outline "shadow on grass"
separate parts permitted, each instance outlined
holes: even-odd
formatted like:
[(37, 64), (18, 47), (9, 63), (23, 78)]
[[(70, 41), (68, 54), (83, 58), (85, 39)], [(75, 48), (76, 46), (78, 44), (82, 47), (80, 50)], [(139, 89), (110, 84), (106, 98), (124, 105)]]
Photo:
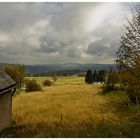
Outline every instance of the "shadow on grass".
[(103, 90), (98, 94), (103, 95), (116, 94), (120, 93), (124, 94), (125, 92), (118, 87), (114, 87), (114, 89), (104, 89), (103, 85), (101, 88)]
[(122, 138), (120, 137), (127, 138), (135, 138), (140, 137), (140, 123), (128, 123), (114, 124), (107, 122), (102, 122), (97, 123), (89, 121), (83, 121), (82, 123), (78, 124), (70, 124), (66, 122), (63, 123), (63, 125), (58, 122), (54, 122), (50, 127), (48, 123), (46, 123), (40, 122), (42, 123), (31, 124), (27, 126), (20, 126), (12, 127), (3, 131), (0, 135), (0, 137), (8, 137), (13, 138), (11, 137), (18, 138), (29, 138), (33, 137), (42, 138)]

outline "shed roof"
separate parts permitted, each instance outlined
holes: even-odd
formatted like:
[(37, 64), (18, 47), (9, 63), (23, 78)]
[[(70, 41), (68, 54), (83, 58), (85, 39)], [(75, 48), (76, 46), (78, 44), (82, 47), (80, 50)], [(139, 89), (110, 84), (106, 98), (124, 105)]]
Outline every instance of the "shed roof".
[(6, 91), (9, 89), (11, 89), (15, 87), (16, 86), (16, 82), (3, 70), (0, 70), (0, 95), (2, 92), (3, 94), (5, 90)]

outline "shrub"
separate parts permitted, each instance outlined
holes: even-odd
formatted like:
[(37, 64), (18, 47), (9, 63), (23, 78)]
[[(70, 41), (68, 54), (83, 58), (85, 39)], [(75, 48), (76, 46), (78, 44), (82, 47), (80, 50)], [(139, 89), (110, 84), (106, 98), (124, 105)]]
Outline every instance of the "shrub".
[(140, 58), (139, 58), (137, 63), (133, 66), (134, 67), (130, 69), (132, 70), (128, 70), (126, 71), (120, 72), (120, 77), (121, 81), (122, 89), (124, 89), (129, 96), (130, 100), (135, 104), (140, 104), (140, 79), (139, 81), (140, 73)]
[(135, 70), (135, 71), (132, 75), (131, 72), (127, 78), (127, 85), (125, 89), (127, 94), (128, 94), (131, 101), (136, 104), (140, 104), (140, 79), (139, 81), (140, 74), (140, 70), (139, 72), (140, 68), (139, 67), (139, 71), (136, 67)]
[(109, 73), (109, 74), (105, 83), (103, 87), (103, 90), (106, 91), (113, 90), (115, 88), (115, 84), (119, 83), (118, 82), (118, 77), (117, 73)]
[(53, 81), (57, 82), (56, 81), (58, 80), (58, 76), (57, 75), (53, 75), (52, 77)]
[(43, 82), (43, 86), (50, 86), (54, 83), (53, 82), (47, 79), (48, 80), (46, 80)]
[(39, 91), (43, 90), (42, 89), (40, 85), (38, 84), (36, 80), (29, 80), (27, 81), (26, 82), (26, 92)]

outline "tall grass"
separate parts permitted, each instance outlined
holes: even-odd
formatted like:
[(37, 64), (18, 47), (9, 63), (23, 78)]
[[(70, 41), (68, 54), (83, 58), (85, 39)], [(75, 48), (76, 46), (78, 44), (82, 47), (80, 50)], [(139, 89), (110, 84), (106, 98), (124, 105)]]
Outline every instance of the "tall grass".
[[(9, 129), (5, 130), (1, 135), (1, 137), (63, 137), (140, 137), (140, 118), (136, 115), (140, 115), (139, 106), (134, 110), (131, 104), (124, 105), (126, 102), (127, 97), (119, 91), (120, 92), (105, 94), (106, 95), (101, 94), (101, 85), (88, 85), (84, 83), (84, 77), (59, 77), (57, 81), (55, 86), (48, 87), (44, 88), (42, 92), (27, 93), (23, 93), (13, 98), (13, 117), (16, 116), (14, 125)], [(41, 82), (46, 79), (50, 79), (47, 76), (42, 78), (35, 78)]]

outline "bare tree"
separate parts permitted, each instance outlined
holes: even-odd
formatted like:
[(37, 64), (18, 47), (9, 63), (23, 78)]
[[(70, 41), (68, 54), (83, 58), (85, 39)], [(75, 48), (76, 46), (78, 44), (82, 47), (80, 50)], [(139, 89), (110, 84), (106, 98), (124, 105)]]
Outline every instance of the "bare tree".
[(131, 71), (131, 68), (135, 65), (136, 61), (140, 56), (140, 9), (136, 9), (138, 10), (132, 11), (132, 21), (131, 21), (127, 19), (128, 22), (128, 26), (125, 26), (125, 33), (121, 36), (120, 47), (117, 53), (117, 64), (119, 69), (122, 70), (126, 69), (126, 70), (130, 69)]

